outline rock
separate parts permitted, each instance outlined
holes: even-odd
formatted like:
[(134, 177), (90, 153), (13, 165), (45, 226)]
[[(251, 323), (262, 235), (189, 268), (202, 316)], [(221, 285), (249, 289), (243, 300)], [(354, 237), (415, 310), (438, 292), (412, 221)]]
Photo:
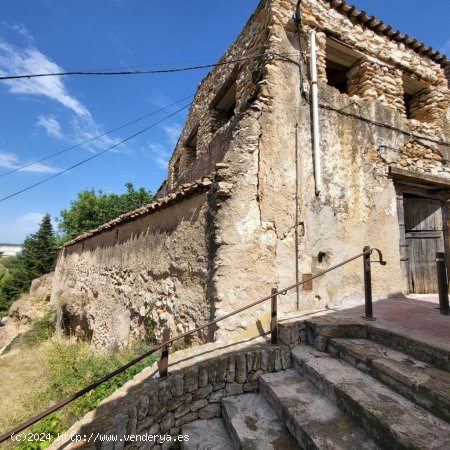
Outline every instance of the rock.
[(197, 368), (193, 368), (186, 371), (184, 376), (184, 380), (185, 392), (189, 393), (190, 392), (196, 391), (198, 388), (198, 370)]
[(30, 295), (37, 296), (42, 296), (46, 301), (50, 301), (52, 289), (53, 282), (54, 272), (51, 272), (33, 280), (29, 291)]
[(227, 383), (226, 388), (226, 395), (229, 396), (238, 395), (243, 393), (243, 385), (238, 383)]
[(209, 419), (215, 417), (220, 417), (221, 415), (221, 407), (220, 403), (212, 403), (199, 410), (199, 418), (202, 419)]

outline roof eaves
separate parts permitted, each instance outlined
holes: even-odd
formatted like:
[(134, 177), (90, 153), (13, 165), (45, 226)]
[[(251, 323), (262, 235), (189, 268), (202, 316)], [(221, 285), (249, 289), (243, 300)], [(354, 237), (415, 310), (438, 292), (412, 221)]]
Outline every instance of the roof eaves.
[(394, 41), (403, 43), (408, 47), (420, 54), (426, 56), (435, 62), (443, 66), (449, 65), (450, 63), (446, 56), (411, 37), (401, 34), (400, 31), (394, 31), (391, 26), (386, 25), (381, 21), (372, 16), (368, 16), (365, 11), (358, 11), (355, 6), (349, 4), (344, 0), (324, 0), (327, 2), (337, 11), (361, 23), (361, 24), (377, 33), (385, 36)]
[(123, 214), (91, 231), (82, 234), (72, 240), (65, 243), (61, 248), (65, 248), (90, 238), (103, 232), (112, 230), (117, 226), (123, 224), (165, 208), (174, 204), (183, 199), (187, 198), (192, 195), (207, 190), (213, 183), (213, 175), (199, 179), (198, 179), (191, 183), (186, 183), (182, 185), (174, 192), (167, 195), (133, 211)]

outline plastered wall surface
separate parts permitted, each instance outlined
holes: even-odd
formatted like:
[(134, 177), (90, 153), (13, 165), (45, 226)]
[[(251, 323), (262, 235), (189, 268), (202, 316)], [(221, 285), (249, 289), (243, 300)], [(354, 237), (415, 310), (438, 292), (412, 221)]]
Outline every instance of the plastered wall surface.
[(52, 301), (62, 308), (64, 326), (69, 333), (90, 339), (97, 348), (114, 345), (124, 346), (147, 337), (149, 332), (154, 331), (159, 339), (163, 327), (168, 326), (175, 332), (182, 333), (200, 322), (209, 318), (210, 310), (207, 303), (198, 299), (204, 299), (207, 282), (208, 257), (205, 227), (206, 197), (204, 193), (188, 199), (174, 207), (168, 208), (120, 227), (118, 235), (114, 229), (67, 248), (65, 255), (60, 254), (57, 266)]

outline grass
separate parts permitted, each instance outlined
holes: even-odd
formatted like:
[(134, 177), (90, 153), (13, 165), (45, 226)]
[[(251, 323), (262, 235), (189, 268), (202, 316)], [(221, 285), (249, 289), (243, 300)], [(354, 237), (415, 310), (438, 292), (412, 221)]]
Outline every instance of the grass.
[[(55, 339), (37, 344), (35, 339), (27, 339), (21, 342), (29, 347), (18, 350), (17, 348), (1, 358), (0, 376), (3, 381), (0, 386), (0, 410), (6, 412), (0, 415), (0, 433), (5, 432), (20, 423), (109, 373), (145, 351), (142, 347), (131, 350), (115, 351), (101, 355), (94, 354), (87, 343), (79, 343), (65, 339)], [(73, 423), (87, 412), (95, 408), (99, 403), (132, 378), (144, 368), (154, 363), (157, 357), (151, 356), (108, 381), (61, 410), (42, 420), (27, 431), (38, 433), (50, 433), (52, 439), (69, 428)], [(52, 441), (48, 440), (41, 443), (31, 442), (24, 442), (15, 447), (24, 450), (46, 448)]]
[(1, 357), (0, 362), (0, 412), (0, 433), (6, 432), (10, 428), (40, 412), (42, 406), (34, 401), (35, 393), (44, 390), (46, 385), (45, 380), (48, 371), (47, 358), (47, 349), (43, 346), (35, 349), (25, 349), (19, 352), (15, 351)]
[(20, 334), (5, 348), (4, 354), (16, 349), (31, 349), (48, 340), (52, 337), (55, 329), (55, 313), (54, 309), (50, 309), (42, 318), (32, 320), (30, 330)]
[[(30, 329), (18, 336), (9, 344), (0, 360), (0, 434), (4, 433), (92, 383), (127, 363), (139, 355), (146, 352), (151, 342), (125, 350), (112, 350), (108, 353), (99, 355), (94, 353), (87, 342), (77, 342), (73, 340), (53, 337), (56, 318), (54, 310), (50, 309), (41, 318), (30, 321)], [(42, 442), (33, 442), (25, 441), (14, 446), (12, 442), (7, 442), (6, 447), (27, 450), (47, 448), (54, 438), (65, 431), (76, 421), (132, 378), (144, 368), (153, 364), (158, 357), (153, 355), (94, 389), (57, 412), (24, 431), (34, 433), (45, 433), (49, 439)], [(179, 347), (184, 347), (184, 343), (179, 343)]]

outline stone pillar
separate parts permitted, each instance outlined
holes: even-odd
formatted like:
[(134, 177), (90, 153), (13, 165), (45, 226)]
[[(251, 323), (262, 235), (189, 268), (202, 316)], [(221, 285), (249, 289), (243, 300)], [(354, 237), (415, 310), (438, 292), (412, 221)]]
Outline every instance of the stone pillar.
[(348, 80), (348, 90), (350, 96), (356, 95), (364, 99), (374, 99), (391, 108), (395, 109), (405, 115), (405, 109), (403, 97), (403, 89), (402, 74), (400, 70), (388, 66), (366, 58), (361, 59), (347, 74)]
[(194, 162), (196, 155), (196, 149), (190, 146), (184, 146), (179, 150), (180, 152), (180, 164), (179, 162), (180, 168), (180, 174)]
[(440, 91), (435, 88), (426, 88), (414, 95), (409, 104), (410, 118), (423, 122), (427, 122), (429, 123), (438, 121), (446, 109), (448, 108), (449, 100), (447, 92)]
[(229, 120), (224, 112), (219, 110), (214, 109), (210, 109), (206, 111), (199, 127), (197, 138), (197, 154), (202, 155), (207, 153), (209, 145), (215, 134), (220, 128), (226, 124)]

